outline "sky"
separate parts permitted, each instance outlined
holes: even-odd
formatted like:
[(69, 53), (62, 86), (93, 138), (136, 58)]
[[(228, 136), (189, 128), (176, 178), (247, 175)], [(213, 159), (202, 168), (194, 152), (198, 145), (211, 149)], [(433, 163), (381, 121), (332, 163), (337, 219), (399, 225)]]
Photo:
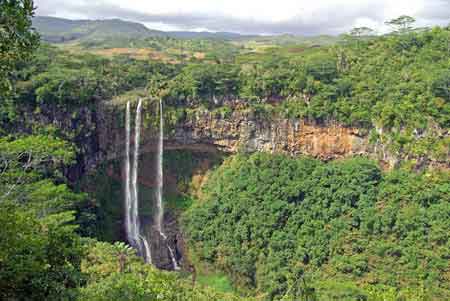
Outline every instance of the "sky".
[(382, 34), (390, 30), (383, 22), (402, 15), (408, 15), (417, 19), (417, 26), (446, 25), (450, 23), (450, 0), (274, 0), (157, 0), (34, 0), (38, 15), (59, 17), (73, 19), (105, 19), (118, 18), (142, 23), (150, 28), (167, 31), (181, 30), (194, 31), (220, 31), (235, 32), (245, 34), (290, 34), (303, 35), (336, 34), (347, 32), (353, 27), (367, 26)]

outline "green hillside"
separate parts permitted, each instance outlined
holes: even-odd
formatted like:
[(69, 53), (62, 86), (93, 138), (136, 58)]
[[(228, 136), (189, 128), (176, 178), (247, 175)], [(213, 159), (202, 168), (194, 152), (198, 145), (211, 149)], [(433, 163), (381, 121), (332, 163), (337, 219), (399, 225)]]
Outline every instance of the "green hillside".
[(97, 40), (101, 40), (106, 41), (114, 39), (118, 39), (137, 40), (152, 37), (166, 37), (184, 39), (215, 39), (228, 40), (250, 38), (254, 36), (243, 36), (237, 33), (219, 32), (215, 33), (209, 32), (201, 32), (179, 31), (166, 32), (150, 29), (139, 23), (131, 22), (118, 19), (92, 20), (74, 20), (44, 16), (37, 16), (33, 18), (33, 25), (41, 35), (43, 40), (52, 43), (58, 43), (71, 41), (86, 42)]
[(162, 32), (151, 30), (139, 23), (124, 21), (119, 19), (99, 20), (71, 20), (59, 18), (38, 16), (38, 17), (33, 18), (33, 25), (41, 35), (43, 40), (49, 42), (58, 43), (72, 41), (76, 40), (80, 41), (99, 40), (119, 38), (144, 38), (158, 36), (163, 36)]

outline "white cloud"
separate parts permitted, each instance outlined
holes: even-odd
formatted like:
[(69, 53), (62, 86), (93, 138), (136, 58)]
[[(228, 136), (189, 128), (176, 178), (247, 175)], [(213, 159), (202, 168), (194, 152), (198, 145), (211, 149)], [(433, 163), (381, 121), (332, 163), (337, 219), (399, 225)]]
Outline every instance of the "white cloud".
[(74, 0), (70, 1), (56, 0), (37, 0), (38, 14), (77, 18), (108, 18), (117, 17), (142, 22), (148, 26), (161, 29), (178, 30), (184, 29), (191, 30), (207, 29), (213, 31), (235, 31), (247, 33), (292, 33), (303, 34), (338, 33), (346, 31), (353, 27), (362, 25), (371, 27), (382, 32), (386, 31), (385, 21), (404, 14), (416, 17), (421, 24), (442, 24), (446, 23), (442, 10), (449, 9), (449, 0), (309, 0), (193, 0), (136, 0), (132, 1), (114, 0)]

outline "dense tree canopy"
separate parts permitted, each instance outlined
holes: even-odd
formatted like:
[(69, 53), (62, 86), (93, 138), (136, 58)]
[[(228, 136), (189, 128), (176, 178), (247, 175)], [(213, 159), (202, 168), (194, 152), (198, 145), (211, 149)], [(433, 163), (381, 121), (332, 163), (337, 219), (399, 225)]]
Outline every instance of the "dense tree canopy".
[(15, 68), (18, 62), (28, 58), (38, 44), (38, 34), (31, 29), (31, 18), (34, 12), (33, 0), (2, 0), (0, 3), (0, 75), (0, 97), (5, 97), (7, 92), (11, 91), (10, 74)]
[(320, 301), (329, 298), (355, 298), (368, 295), (371, 290), (385, 290), (389, 287), (398, 289), (405, 298), (416, 298), (415, 293), (426, 287), (425, 295), (432, 298), (447, 299), (449, 290), (447, 274), (449, 263), (446, 253), (450, 243), (445, 233), (449, 230), (450, 198), (449, 175), (431, 174), (411, 174), (401, 170), (383, 175), (377, 165), (365, 159), (354, 159), (326, 164), (310, 159), (294, 159), (279, 155), (255, 154), (250, 156), (239, 155), (227, 161), (211, 175), (204, 190), (204, 198), (186, 214), (186, 223), (193, 250), (202, 258), (228, 272), (237, 284), (255, 287), (258, 291), (268, 293), (269, 299), (283, 300), (293, 291), (291, 279), (304, 278), (307, 284), (315, 288)]
[(58, 169), (61, 165), (72, 162), (74, 153), (70, 145), (56, 138), (41, 136), (28, 136), (23, 138), (13, 139), (0, 139), (0, 149), (1, 175), (0, 182), (1, 226), (0, 282), (2, 298), (15, 300), (20, 299), (58, 299), (71, 294), (71, 290), (76, 288), (81, 282), (80, 264), (82, 252), (79, 237), (76, 233), (74, 210), (78, 203), (85, 201), (83, 195), (74, 193), (63, 183), (59, 183), (62, 179)]
[[(271, 53), (254, 63), (207, 65), (200, 66), (186, 65), (180, 74), (169, 81), (162, 95), (168, 105), (198, 106), (200, 102), (208, 107), (229, 106), (231, 100), (239, 99), (240, 103), (257, 111), (264, 107), (267, 112), (266, 117), (277, 117), (300, 118), (321, 123), (337, 121), (345, 125), (371, 130), (372, 141), (386, 144), (390, 152), (398, 156), (420, 158), (427, 157), (445, 161), (449, 154), (449, 138), (438, 139), (450, 125), (449, 80), (450, 30), (441, 28), (433, 28), (422, 32), (408, 31), (397, 35), (351, 40), (344, 44), (326, 48), (305, 50), (299, 54)], [(259, 103), (267, 103), (262, 108)]]

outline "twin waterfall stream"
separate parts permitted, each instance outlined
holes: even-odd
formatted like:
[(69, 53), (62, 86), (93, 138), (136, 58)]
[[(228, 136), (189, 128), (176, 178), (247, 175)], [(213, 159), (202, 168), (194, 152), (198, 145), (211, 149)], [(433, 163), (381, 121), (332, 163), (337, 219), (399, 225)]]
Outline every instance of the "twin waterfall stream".
[[(141, 126), (141, 121), (142, 99), (139, 99), (136, 111), (135, 121), (133, 161), (132, 167), (130, 163), (130, 157), (131, 115), (130, 102), (127, 102), (126, 108), (125, 127), (126, 131), (125, 162), (125, 224), (127, 240), (133, 248), (137, 249), (138, 253), (144, 258), (146, 262), (152, 264), (151, 245), (146, 235), (141, 229), (139, 217), (139, 198), (138, 181), (139, 159), (139, 150)], [(160, 99), (159, 108), (160, 121), (159, 124), (159, 133), (157, 151), (157, 159), (156, 176), (157, 180), (156, 191), (156, 210), (154, 227), (167, 246), (174, 270), (180, 270), (179, 266), (175, 256), (175, 252), (167, 242), (167, 237), (164, 232), (163, 221), (164, 214), (163, 199), (163, 138), (164, 131), (163, 122), (164, 124), (162, 103)]]

